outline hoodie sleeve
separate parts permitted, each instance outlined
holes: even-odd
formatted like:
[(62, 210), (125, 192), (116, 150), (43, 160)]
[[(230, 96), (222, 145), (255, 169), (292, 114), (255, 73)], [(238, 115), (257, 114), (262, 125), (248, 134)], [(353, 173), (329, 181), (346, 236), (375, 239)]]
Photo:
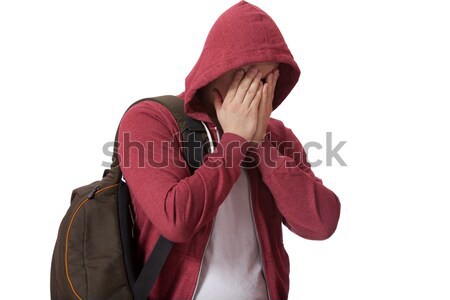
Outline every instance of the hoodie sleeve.
[(291, 231), (304, 238), (316, 240), (328, 239), (335, 232), (340, 214), (340, 202), (338, 198), (333, 192), (323, 185), (322, 180), (316, 177), (307, 161), (306, 154), (300, 142), (290, 129), (286, 128), (279, 120), (276, 131), (281, 131), (281, 136), (285, 136), (283, 141), (274, 146), (269, 139), (271, 135), (266, 135), (265, 140), (254, 151), (258, 155), (259, 163), (258, 167), (262, 175), (262, 179), (269, 189), (283, 218), (283, 222)]
[(119, 163), (130, 190), (133, 200), (164, 237), (175, 242), (187, 242), (204, 225), (211, 221), (216, 214), (220, 205), (225, 199), (240, 174), (240, 162), (244, 159), (247, 145), (244, 139), (238, 135), (225, 132), (216, 148), (215, 152), (206, 155), (202, 166), (191, 175), (182, 154), (182, 149), (175, 134), (178, 130), (177, 124), (171, 113), (160, 104), (146, 101), (133, 107), (124, 115), (119, 128)]

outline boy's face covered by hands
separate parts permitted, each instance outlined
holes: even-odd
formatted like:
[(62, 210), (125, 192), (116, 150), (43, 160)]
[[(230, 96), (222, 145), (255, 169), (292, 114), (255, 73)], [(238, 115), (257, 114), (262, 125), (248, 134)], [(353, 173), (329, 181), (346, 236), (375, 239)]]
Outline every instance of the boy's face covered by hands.
[(232, 82), (235, 75), (238, 70), (243, 70), (246, 75), (250, 70), (255, 69), (261, 72), (261, 81), (269, 83), (266, 78), (269, 74), (274, 72), (278, 67), (278, 63), (268, 62), (261, 62), (263, 63), (258, 63), (246, 65), (238, 69), (229, 71), (218, 78), (212, 82), (213, 88), (217, 89), (221, 95), (224, 100), (226, 95), (226, 94)]
[(279, 77), (278, 63), (268, 62), (264, 62), (244, 66), (237, 70), (233, 70), (224, 74), (209, 84), (202, 92), (201, 96), (206, 105), (209, 114), (216, 115), (221, 125), (224, 132), (231, 132), (239, 135), (250, 141), (261, 142), (266, 132), (267, 125), (272, 109), (272, 102), (277, 81)]

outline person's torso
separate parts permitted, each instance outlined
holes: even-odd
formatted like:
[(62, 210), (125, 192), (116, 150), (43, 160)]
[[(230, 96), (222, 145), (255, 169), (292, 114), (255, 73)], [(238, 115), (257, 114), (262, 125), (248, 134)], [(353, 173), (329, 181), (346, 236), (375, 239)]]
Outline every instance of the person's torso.
[(241, 168), (241, 173), (224, 202), (220, 206), (214, 221), (213, 229), (203, 258), (197, 284), (195, 298), (196, 300), (223, 299), (249, 300), (256, 299), (267, 300), (267, 289), (261, 261), (259, 241), (255, 231), (254, 218), (251, 205), (251, 193), (249, 187), (248, 178), (245, 170)]
[[(289, 284), (289, 259), (283, 245), (281, 224), (282, 218), (269, 189), (263, 182), (261, 176), (256, 167), (245, 170), (247, 171), (251, 200), (251, 207), (255, 223), (255, 234), (259, 237), (260, 253), (262, 268), (264, 272), (270, 299), (287, 299)], [(151, 292), (149, 299), (193, 299), (199, 276), (202, 260), (206, 251), (206, 247), (213, 228), (213, 220), (196, 232), (190, 241), (186, 243), (175, 243), (165, 263)], [(135, 206), (136, 221), (136, 233), (138, 237), (138, 255), (142, 262), (149, 256), (160, 235), (159, 231), (138, 206)], [(171, 120), (167, 127), (175, 137), (179, 130), (173, 115), (167, 110), (162, 108), (161, 113)], [(217, 144), (218, 137), (213, 124), (208, 124), (213, 138)], [(130, 190), (132, 201), (134, 196)], [(275, 140), (278, 136), (272, 135)], [(270, 131), (270, 121), (268, 127)]]

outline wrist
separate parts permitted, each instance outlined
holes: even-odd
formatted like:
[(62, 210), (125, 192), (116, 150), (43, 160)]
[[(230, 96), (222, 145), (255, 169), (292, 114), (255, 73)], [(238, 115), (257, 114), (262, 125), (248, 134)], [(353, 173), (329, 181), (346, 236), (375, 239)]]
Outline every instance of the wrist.
[(249, 142), (250, 146), (254, 148), (258, 148), (262, 143), (264, 141), (260, 140), (254, 140), (253, 139), (249, 140)]
[(248, 141), (252, 144), (254, 144), (259, 145), (263, 143), (265, 136), (265, 135), (261, 136), (254, 136)]

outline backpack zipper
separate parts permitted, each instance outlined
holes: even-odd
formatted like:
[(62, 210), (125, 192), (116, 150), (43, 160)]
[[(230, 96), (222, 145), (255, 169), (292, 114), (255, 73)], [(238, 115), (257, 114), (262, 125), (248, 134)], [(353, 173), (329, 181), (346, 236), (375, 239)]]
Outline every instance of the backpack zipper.
[(118, 186), (118, 184), (112, 184), (101, 189), (97, 186), (91, 191), (89, 195), (86, 196), (76, 208), (74, 212), (71, 217), (68, 227), (66, 235), (65, 246), (65, 267), (66, 275), (70, 288), (74, 295), (78, 300), (82, 300), (82, 299), (76, 291), (70, 278), (68, 264), (68, 242), (70, 234), (71, 227), (74, 220), (79, 211), (84, 204), (88, 201), (92, 199), (97, 195), (108, 189)]

